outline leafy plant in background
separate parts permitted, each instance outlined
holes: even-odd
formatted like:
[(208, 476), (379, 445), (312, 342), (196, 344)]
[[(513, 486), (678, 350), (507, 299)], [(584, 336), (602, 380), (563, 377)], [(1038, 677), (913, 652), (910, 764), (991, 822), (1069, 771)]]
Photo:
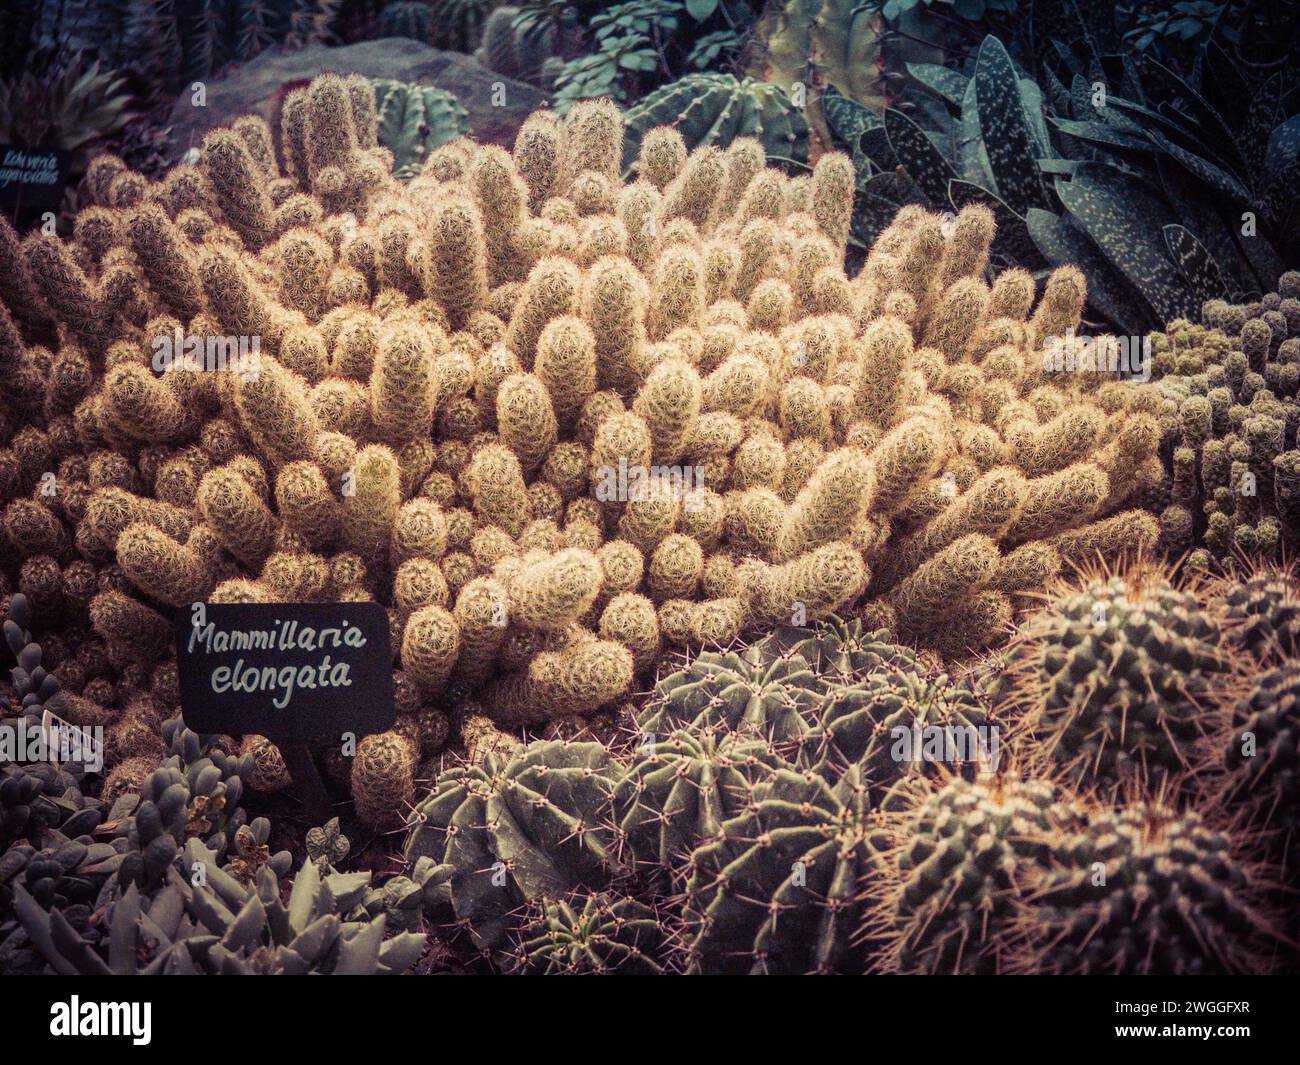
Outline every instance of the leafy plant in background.
[[(609, 95), (623, 104), (688, 71), (717, 70), (730, 66), (729, 55), (738, 55), (752, 15), (748, 4), (711, 0), (634, 0), (602, 9), (589, 19), (595, 49), (589, 54), (568, 60), (559, 72), (555, 82), (556, 105), (561, 112), (579, 100)], [(515, 26), (526, 35), (532, 27), (544, 25), (534, 5), (524, 5)]]
[(1286, 67), (1272, 75), (1255, 95), (1238, 67), (1214, 44), (1207, 49), (1199, 88), (1155, 60), (1103, 59), (1083, 24), (1076, 35), (1086, 58), (1058, 42), (1042, 84), (1023, 74), (998, 38), (987, 37), (970, 74), (932, 65), (910, 64), (909, 75), (944, 105), (926, 112), (921, 123), (893, 108), (878, 115), (829, 89), (822, 103), (836, 135), (855, 155), (861, 193), (854, 234), (867, 240), (906, 202), (955, 211), (972, 202), (986, 203), (998, 219), (993, 261), (1037, 270), (1070, 262), (1086, 271), (1094, 314), (1135, 335), (1174, 318), (1194, 316), (1205, 299), (1267, 291), (1275, 285), (1283, 260), (1295, 252), (1295, 205), (1289, 192), (1300, 175), (1300, 79)]
[(82, 174), (100, 142), (120, 134), (135, 116), (130, 109), (131, 100), (121, 74), (79, 55), (68, 58), (55, 55), (9, 80), (0, 81), (0, 141), (30, 149), (62, 150), (70, 154), (69, 171), (75, 174)]
[(1216, 3), (1211, 0), (1182, 0), (1167, 7), (1157, 7), (1153, 10), (1141, 10), (1136, 13), (1133, 26), (1124, 33), (1124, 42), (1139, 53), (1155, 47), (1166, 48), (1176, 44), (1206, 44), (1222, 19), (1235, 4), (1227, 3)]

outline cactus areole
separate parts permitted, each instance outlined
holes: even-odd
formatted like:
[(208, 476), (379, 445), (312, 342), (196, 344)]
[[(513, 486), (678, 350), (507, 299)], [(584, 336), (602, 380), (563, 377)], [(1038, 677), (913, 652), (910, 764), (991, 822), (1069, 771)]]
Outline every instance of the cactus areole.
[(388, 618), (382, 607), (372, 603), (303, 604), (199, 604), (177, 614), (175, 628), (183, 716), (189, 726), (202, 733), (254, 734), (293, 744), (350, 733), (358, 737), (392, 728), (395, 717)]

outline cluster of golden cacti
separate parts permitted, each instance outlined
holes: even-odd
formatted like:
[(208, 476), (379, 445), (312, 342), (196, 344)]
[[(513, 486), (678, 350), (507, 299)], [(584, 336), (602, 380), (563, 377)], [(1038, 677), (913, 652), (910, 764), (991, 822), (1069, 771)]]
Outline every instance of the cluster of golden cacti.
[[(278, 156), (270, 128), (255, 116), (208, 135), (197, 160), (152, 183), (106, 156), (89, 169), (95, 204), (80, 213), (72, 241), (0, 229), (0, 365), (47, 420), (0, 458), (15, 488), (3, 522), (22, 557), (81, 558), (114, 568), (88, 605), (91, 624), (112, 649), (145, 663), (165, 658), (171, 631), (162, 609), (196, 602), (380, 600), (391, 608), (395, 663), (420, 690), (415, 707), (473, 692), (497, 723), (535, 728), (558, 716), (589, 715), (624, 696), (665, 647), (725, 643), (745, 629), (850, 609), (951, 652), (980, 647), (1008, 624), (1017, 594), (1042, 586), (1066, 559), (1151, 545), (1159, 530), (1135, 501), (1159, 474), (1157, 421), (1140, 389), (1093, 375), (1044, 372), (1043, 341), (1078, 327), (1085, 289), (1079, 270), (1054, 271), (1035, 307), (1035, 281), (1021, 270), (983, 281), (994, 224), (989, 210), (971, 206), (949, 221), (910, 207), (901, 212), (853, 279), (843, 269), (855, 180), (851, 160), (832, 153), (802, 178), (770, 169), (756, 140), (689, 151), (669, 128), (645, 136), (635, 181), (622, 180), (623, 119), (609, 101), (582, 102), (563, 119), (539, 111), (520, 130), (513, 153), (462, 139), (438, 148), (409, 186), (390, 178), (365, 80), (325, 75), (286, 100)], [(259, 337), (259, 360), (214, 372), (180, 362), (161, 374), (151, 365), (154, 337)], [(43, 497), (36, 482), (57, 465), (58, 492)]]

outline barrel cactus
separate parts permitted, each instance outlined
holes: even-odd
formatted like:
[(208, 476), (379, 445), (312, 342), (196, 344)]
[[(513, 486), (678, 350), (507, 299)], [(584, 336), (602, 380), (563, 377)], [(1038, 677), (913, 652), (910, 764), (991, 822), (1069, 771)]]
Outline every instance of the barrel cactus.
[(1077, 814), (1052, 784), (1008, 774), (985, 776), (975, 781), (923, 782), (903, 790), (881, 833), (886, 841), (880, 879), (872, 887), (872, 905), (862, 933), (876, 945), (872, 968), (885, 972), (937, 974), (989, 974), (1010, 969), (1016, 956), (1014, 930), (1026, 903), (1021, 885), (1049, 860), (1053, 841), (1074, 826)]
[(863, 916), (860, 883), (875, 862), (867, 787), (853, 770), (833, 786), (817, 775), (782, 769), (755, 788), (751, 807), (723, 824), (717, 839), (701, 844), (690, 857), (686, 872), (683, 941), (691, 972), (745, 974), (861, 973), (865, 958), (864, 941), (857, 935)]
[(707, 144), (725, 149), (738, 137), (752, 137), (761, 144), (769, 158), (808, 161), (808, 127), (802, 111), (778, 85), (746, 77), (739, 80), (730, 74), (693, 73), (651, 92), (627, 111), (627, 144), (624, 161), (629, 166), (637, 157), (647, 131), (666, 126), (679, 132), (689, 150)]
[(563, 975), (593, 974), (604, 975), (657, 975), (664, 972), (669, 940), (654, 909), (635, 898), (607, 892), (539, 900), (531, 917), (521, 930), (516, 955), (517, 971), (530, 974)]
[(1063, 587), (1017, 631), (1001, 665), (1002, 705), (1039, 747), (1043, 762), (1065, 768), (1073, 777), (1113, 788), (1123, 782), (1150, 781), (1181, 774), (1193, 764), (1195, 747), (1212, 729), (1211, 701), (1228, 681), (1230, 661), (1217, 611), (1195, 587), (1178, 587), (1160, 567), (1139, 563), (1108, 576), (1101, 574)]
[(608, 814), (618, 767), (601, 744), (536, 741), (506, 763), (489, 753), (479, 765), (454, 767), (441, 774), (430, 794), (414, 810), (403, 854), (412, 865), (423, 857), (449, 868), (450, 901), (455, 917), (469, 927), (473, 942), (483, 950), (497, 946), (514, 925), (517, 911), (524, 903), (544, 897), (559, 898), (580, 887), (600, 888), (608, 883), (620, 867)]
[(394, 177), (408, 181), (420, 172), (432, 150), (469, 132), (468, 115), (451, 92), (429, 86), (403, 83), (389, 79), (374, 79), (379, 143), (394, 153)]
[(779, 742), (796, 739), (809, 730), (805, 715), (820, 701), (826, 686), (800, 657), (772, 659), (765, 663), (754, 663), (747, 654), (703, 652), (660, 680), (653, 693), (636, 717), (637, 726), (642, 735), (664, 736), (684, 727), (748, 730)]
[(1262, 904), (1258, 871), (1234, 852), (1229, 836), (1206, 825), (1196, 812), (1177, 812), (1157, 805), (1139, 804), (1092, 812), (1075, 836), (1053, 848), (1050, 870), (1033, 890), (1033, 906), (1024, 912), (1026, 953), (1017, 966), (1034, 973), (1161, 975), (1244, 974), (1269, 971), (1281, 947), (1272, 919)]
[(618, 782), (613, 799), (616, 822), (638, 864), (668, 868), (681, 864), (695, 845), (716, 835), (724, 822), (740, 814), (750, 801), (754, 785), (770, 776), (784, 763), (765, 740), (744, 732), (718, 731), (707, 727), (678, 731), (655, 742), (641, 744), (635, 752), (633, 762)]

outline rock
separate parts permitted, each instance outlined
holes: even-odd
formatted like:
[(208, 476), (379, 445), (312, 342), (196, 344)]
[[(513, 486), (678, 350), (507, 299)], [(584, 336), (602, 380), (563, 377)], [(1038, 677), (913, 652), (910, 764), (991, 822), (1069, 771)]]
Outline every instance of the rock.
[(172, 109), (168, 120), (172, 126), (171, 150), (176, 160), (191, 146), (198, 146), (208, 132), (250, 112), (260, 114), (278, 134), (279, 108), (288, 89), (304, 84), (322, 72), (353, 73), (436, 86), (454, 93), (468, 114), (472, 135), (478, 140), (511, 148), (519, 126), (532, 111), (549, 103), (548, 98), (536, 88), (492, 71), (470, 56), (436, 49), (408, 38), (383, 38), (341, 47), (314, 46), (286, 53), (270, 49), (224, 76), (206, 82), (206, 107), (194, 107), (190, 88), (182, 92)]

